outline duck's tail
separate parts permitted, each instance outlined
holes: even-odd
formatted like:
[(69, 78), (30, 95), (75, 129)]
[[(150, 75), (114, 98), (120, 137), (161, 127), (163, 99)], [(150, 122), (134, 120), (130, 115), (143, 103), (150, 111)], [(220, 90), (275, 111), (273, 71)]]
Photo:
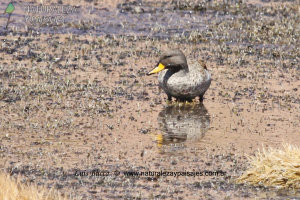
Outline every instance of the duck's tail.
[(205, 60), (199, 59), (198, 61), (201, 66), (205, 69), (207, 70), (207, 66), (205, 62), (203, 61)]

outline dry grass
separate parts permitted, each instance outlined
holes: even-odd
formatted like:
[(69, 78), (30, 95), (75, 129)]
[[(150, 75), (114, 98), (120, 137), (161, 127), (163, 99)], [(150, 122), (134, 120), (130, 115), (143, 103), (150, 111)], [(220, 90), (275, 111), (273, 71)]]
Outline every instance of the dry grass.
[(262, 152), (258, 151), (256, 155), (252, 157), (249, 157), (252, 167), (245, 172), (242, 176), (237, 179), (237, 183), (247, 183), (253, 185), (262, 185), (268, 187), (286, 188), (300, 189), (300, 150), (298, 147), (287, 144), (284, 144), (282, 150), (270, 148), (266, 150), (264, 147)]
[(0, 176), (0, 199), (3, 200), (66, 200), (68, 199), (59, 194), (60, 193), (51, 189), (50, 192), (48, 189), (36, 186), (31, 184), (29, 185), (22, 184), (19, 179), (15, 180), (12, 178), (7, 174), (1, 173)]

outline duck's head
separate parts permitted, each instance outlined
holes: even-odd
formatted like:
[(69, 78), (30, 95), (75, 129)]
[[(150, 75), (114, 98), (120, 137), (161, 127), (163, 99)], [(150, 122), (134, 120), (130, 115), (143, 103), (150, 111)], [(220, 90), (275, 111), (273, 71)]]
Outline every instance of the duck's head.
[(162, 54), (162, 56), (160, 57), (158, 62), (155, 68), (150, 72), (147, 74), (149, 75), (157, 73), (165, 69), (169, 69), (177, 71), (182, 70), (182, 69), (188, 71), (188, 66), (186, 58), (182, 51), (178, 49), (174, 49), (176, 50), (169, 50)]

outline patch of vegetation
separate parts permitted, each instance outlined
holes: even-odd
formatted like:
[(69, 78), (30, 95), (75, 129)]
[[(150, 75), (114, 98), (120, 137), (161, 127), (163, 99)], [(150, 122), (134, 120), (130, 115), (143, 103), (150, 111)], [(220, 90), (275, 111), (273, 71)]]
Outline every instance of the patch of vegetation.
[(249, 159), (251, 166), (242, 176), (237, 179), (237, 183), (244, 183), (252, 185), (270, 187), (298, 189), (300, 188), (300, 149), (294, 145), (285, 144), (282, 149), (272, 149), (274, 148), (264, 149), (264, 147), (262, 152), (258, 151), (255, 156), (249, 157)]

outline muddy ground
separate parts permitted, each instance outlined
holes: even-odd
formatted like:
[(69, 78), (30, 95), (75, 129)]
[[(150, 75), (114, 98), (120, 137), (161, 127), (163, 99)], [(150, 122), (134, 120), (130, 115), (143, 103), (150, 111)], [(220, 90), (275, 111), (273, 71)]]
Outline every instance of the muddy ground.
[[(263, 146), (279, 147), (284, 141), (299, 146), (300, 72), (300, 34), (299, 1), (247, 1), (243, 2), (195, 1), (129, 1), (83, 1), (79, 3), (61, 0), (55, 5), (69, 5), (77, 7), (77, 13), (68, 15), (63, 24), (31, 24), (25, 21), (24, 7), (28, 2), (19, 2), (11, 17), (12, 21), (5, 31), (7, 16), (1, 15), (0, 85), (0, 169), (14, 175), (21, 174), (24, 182), (33, 182), (84, 199), (251, 199), (255, 198), (272, 199), (300, 198), (299, 191), (284, 191), (270, 188), (236, 185), (234, 181), (248, 166), (246, 155), (252, 155)], [(161, 52), (169, 48), (180, 48), (189, 59), (203, 58), (214, 78), (202, 105), (198, 103), (191, 105), (168, 104), (164, 93), (158, 89), (157, 76), (145, 76), (154, 67)], [(139, 176), (131, 177), (123, 174), (127, 171), (220, 171), (225, 172), (224, 176), (173, 177)], [(110, 172), (109, 176), (85, 176), (85, 172), (97, 170)], [(3, 2), (0, 8), (4, 10), (8, 2)], [(39, 5), (40, 0), (29, 5)], [(42, 3), (50, 5), (46, 0)], [(75, 176), (81, 171), (81, 176)]]

